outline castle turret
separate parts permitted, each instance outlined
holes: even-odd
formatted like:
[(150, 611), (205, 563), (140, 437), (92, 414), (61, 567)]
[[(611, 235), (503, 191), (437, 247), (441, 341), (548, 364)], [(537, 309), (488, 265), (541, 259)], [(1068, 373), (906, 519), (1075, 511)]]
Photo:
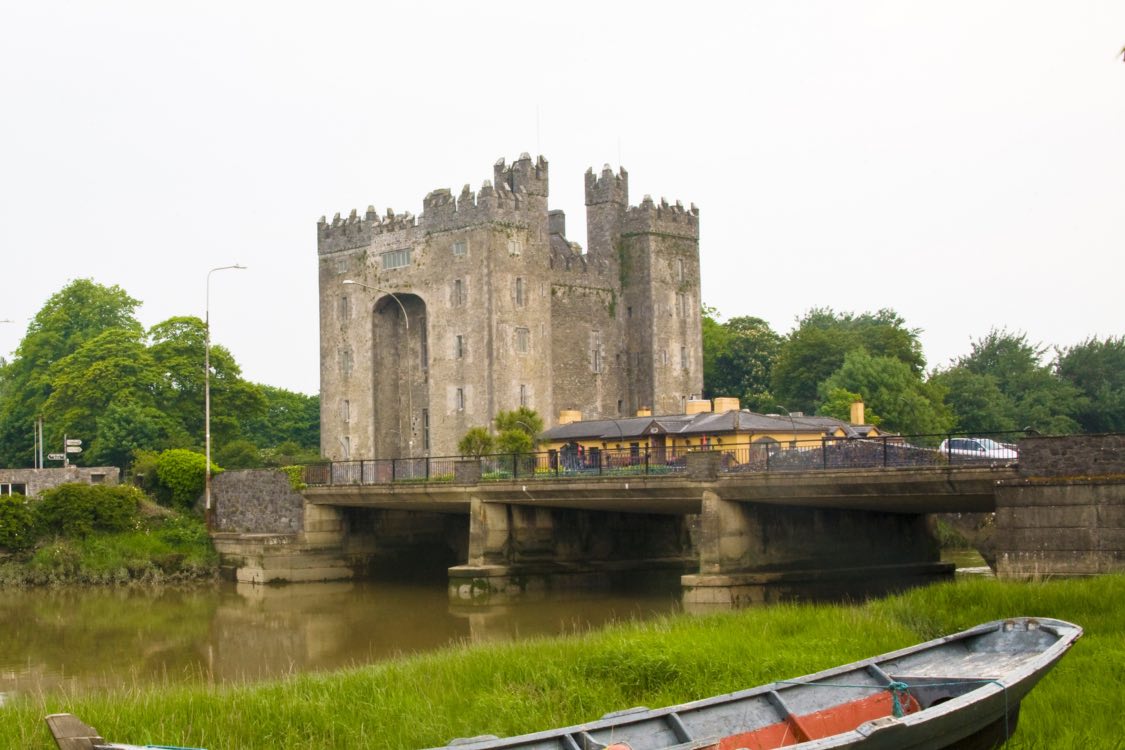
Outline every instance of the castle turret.
[(616, 248), (622, 229), (623, 222), (628, 203), (628, 174), (622, 167), (616, 176), (606, 163), (600, 175), (595, 175), (592, 169), (588, 169), (585, 175), (585, 201), (587, 208), (587, 230), (588, 252), (592, 257), (609, 259), (616, 263)]

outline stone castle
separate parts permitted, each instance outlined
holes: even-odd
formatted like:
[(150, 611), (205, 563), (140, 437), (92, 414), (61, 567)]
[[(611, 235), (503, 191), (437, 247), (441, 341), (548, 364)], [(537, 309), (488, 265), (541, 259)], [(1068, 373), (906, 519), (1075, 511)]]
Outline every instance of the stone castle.
[(702, 393), (702, 360), (698, 209), (648, 198), (630, 207), (627, 171), (586, 172), (587, 252), (566, 238), (564, 213), (548, 209), (548, 162), (525, 154), (509, 166), (502, 158), (479, 191), (438, 189), (425, 196), (421, 215), (367, 212), (318, 222), (322, 455), (333, 460), (456, 455), (458, 439), (473, 426), (487, 426), (498, 412), (525, 405), (542, 415), (547, 426), (579, 418), (630, 416), (649, 408), (654, 414), (683, 413), (685, 402)]

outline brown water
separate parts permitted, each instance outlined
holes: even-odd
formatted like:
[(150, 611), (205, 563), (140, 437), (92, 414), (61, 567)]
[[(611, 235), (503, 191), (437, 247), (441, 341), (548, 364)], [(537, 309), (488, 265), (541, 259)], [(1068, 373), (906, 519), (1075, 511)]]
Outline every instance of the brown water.
[(29, 692), (86, 691), (100, 687), (195, 682), (229, 683), (371, 663), (400, 654), (437, 649), (458, 642), (502, 641), (583, 630), (616, 620), (648, 618), (678, 610), (678, 594), (585, 594), (564, 598), (482, 607), (451, 604), (443, 582), (432, 584), (404, 584), (365, 582), (302, 584), (274, 587), (228, 584), (179, 590), (145, 591), (90, 589), (0, 591), (0, 705), (10, 695)]

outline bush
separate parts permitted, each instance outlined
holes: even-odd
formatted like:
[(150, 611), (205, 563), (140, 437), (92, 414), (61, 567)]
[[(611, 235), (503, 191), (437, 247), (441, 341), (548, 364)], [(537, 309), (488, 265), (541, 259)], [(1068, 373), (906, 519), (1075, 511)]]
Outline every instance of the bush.
[(75, 538), (83, 538), (97, 531), (124, 531), (136, 527), (139, 521), (139, 507), (144, 495), (138, 488), (124, 485), (115, 486), (68, 483), (43, 492), (38, 501), (32, 507), (36, 524), (40, 533), (53, 533)]
[(19, 494), (7, 496), (0, 496), (0, 547), (12, 551), (21, 551), (31, 546), (36, 538), (34, 518), (25, 498)]
[[(157, 493), (157, 499), (164, 503), (183, 510), (190, 510), (204, 490), (205, 479), (206, 459), (204, 455), (185, 449), (171, 449), (161, 453), (156, 464), (157, 479), (162, 490)], [(218, 473), (218, 468), (212, 465), (212, 474)]]

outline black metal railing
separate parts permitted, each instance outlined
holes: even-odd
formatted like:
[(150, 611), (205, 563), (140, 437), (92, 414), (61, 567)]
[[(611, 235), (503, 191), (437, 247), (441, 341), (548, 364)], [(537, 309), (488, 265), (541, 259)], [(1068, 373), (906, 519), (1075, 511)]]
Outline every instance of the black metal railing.
[(720, 453), (720, 472), (726, 474), (762, 472), (987, 465), (1008, 465), (1018, 462), (1018, 440), (1024, 433), (1008, 432), (984, 434), (935, 434), (862, 438), (842, 438), (828, 437), (780, 442), (766, 438), (751, 442), (733, 443), (714, 438), (708, 445), (664, 447), (595, 448), (472, 457), (450, 456), (339, 461), (305, 465), (305, 483), (312, 486), (455, 482), (458, 463), (478, 462), (481, 481), (552, 480), (638, 475), (649, 476), (676, 476), (685, 470), (689, 452), (708, 451)]

